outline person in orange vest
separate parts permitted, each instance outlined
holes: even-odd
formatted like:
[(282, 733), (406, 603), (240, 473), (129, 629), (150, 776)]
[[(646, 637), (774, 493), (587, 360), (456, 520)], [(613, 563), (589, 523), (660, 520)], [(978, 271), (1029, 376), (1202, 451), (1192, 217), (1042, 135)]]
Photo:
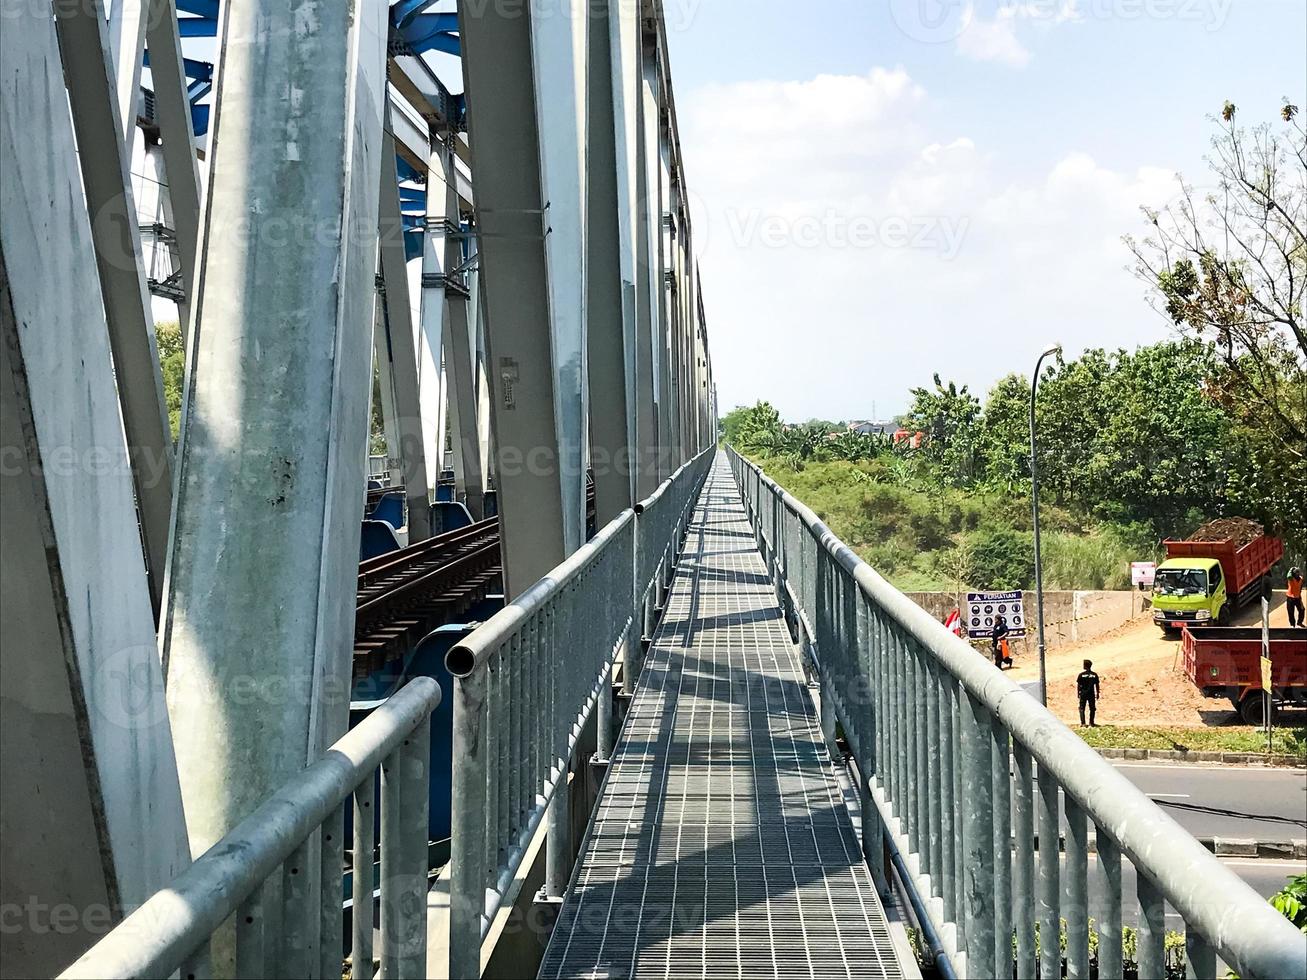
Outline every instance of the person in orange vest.
[(1302, 596), (1303, 577), (1299, 567), (1293, 567), (1289, 570), (1286, 590), (1287, 596), (1286, 602), (1290, 626), (1307, 627), (1307, 620), (1304, 616), (1304, 602)]

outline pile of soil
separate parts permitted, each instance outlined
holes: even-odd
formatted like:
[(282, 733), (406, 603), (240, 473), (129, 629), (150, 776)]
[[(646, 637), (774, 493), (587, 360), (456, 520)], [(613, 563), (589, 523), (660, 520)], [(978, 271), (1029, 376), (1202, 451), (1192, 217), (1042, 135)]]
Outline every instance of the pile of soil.
[(1238, 547), (1243, 547), (1263, 534), (1264, 530), (1260, 524), (1244, 518), (1224, 518), (1211, 521), (1202, 526), (1190, 536), (1189, 540), (1197, 542), (1219, 542), (1233, 539)]

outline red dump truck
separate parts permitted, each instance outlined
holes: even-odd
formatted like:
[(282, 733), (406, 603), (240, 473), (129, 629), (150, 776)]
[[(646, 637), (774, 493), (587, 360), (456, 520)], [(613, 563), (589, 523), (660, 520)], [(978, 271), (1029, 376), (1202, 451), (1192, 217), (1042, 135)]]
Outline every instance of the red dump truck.
[[(1262, 631), (1260, 627), (1232, 628), (1210, 627), (1186, 627), (1183, 637), (1183, 650), (1186, 675), (1205, 697), (1228, 699), (1247, 724), (1262, 724), (1264, 705), (1260, 659), (1262, 651)], [(1270, 629), (1272, 702), (1278, 705), (1307, 706), (1307, 631), (1293, 628)]]
[(1177, 631), (1188, 625), (1229, 624), (1235, 611), (1259, 595), (1272, 569), (1284, 554), (1283, 542), (1264, 533), (1259, 524), (1241, 519), (1224, 519), (1208, 523), (1188, 539), (1164, 541), (1167, 558), (1157, 568), (1153, 588), (1154, 621), (1167, 632)]

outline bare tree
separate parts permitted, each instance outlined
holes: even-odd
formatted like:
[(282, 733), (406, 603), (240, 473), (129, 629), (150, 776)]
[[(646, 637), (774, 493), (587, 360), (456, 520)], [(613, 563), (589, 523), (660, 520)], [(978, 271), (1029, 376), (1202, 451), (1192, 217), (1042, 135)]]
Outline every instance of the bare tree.
[(1304, 297), (1307, 292), (1307, 130), (1298, 119), (1298, 107), (1285, 101), (1279, 113), (1283, 126), (1263, 124), (1247, 129), (1235, 125), (1236, 106), (1225, 102), (1207, 161), (1217, 180), (1215, 189), (1201, 197), (1177, 174), (1180, 192), (1175, 202), (1161, 209), (1142, 208), (1151, 229), (1143, 240), (1125, 239), (1135, 258), (1134, 272), (1151, 287), (1150, 303), (1179, 327), (1212, 343), (1223, 366), (1212, 382), (1214, 394), (1237, 418), (1299, 464), (1307, 460), (1307, 322), (1304, 318)]

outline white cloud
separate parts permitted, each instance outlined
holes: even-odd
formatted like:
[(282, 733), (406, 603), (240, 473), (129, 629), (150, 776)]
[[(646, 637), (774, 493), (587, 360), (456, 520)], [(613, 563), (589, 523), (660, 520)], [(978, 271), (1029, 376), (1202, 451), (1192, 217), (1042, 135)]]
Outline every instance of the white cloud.
[(1008, 6), (1000, 7), (993, 19), (987, 20), (977, 15), (974, 6), (968, 6), (960, 33), (957, 39), (957, 49), (960, 54), (973, 60), (995, 62), (1014, 67), (1024, 67), (1030, 60), (1031, 54), (1018, 38), (1016, 32), (1016, 23), (1022, 8)]
[(1119, 236), (1140, 229), (1138, 205), (1170, 198), (1171, 176), (1157, 168), (1115, 172), (1081, 152), (1068, 152), (1043, 175), (1017, 179), (983, 141), (970, 134), (933, 132), (928, 95), (900, 67), (859, 76), (823, 76), (807, 81), (741, 83), (704, 89), (683, 101), (682, 142), (696, 203), (695, 244), (701, 255), (708, 320), (723, 407), (769, 397), (789, 416), (857, 417), (905, 408), (908, 388), (929, 379), (934, 370), (983, 390), (1004, 373), (1022, 369), (1048, 338), (1064, 341), (1070, 351), (1089, 346), (1126, 346), (1165, 335), (1165, 327), (1143, 303), (1143, 288), (1125, 269), (1129, 258)]

